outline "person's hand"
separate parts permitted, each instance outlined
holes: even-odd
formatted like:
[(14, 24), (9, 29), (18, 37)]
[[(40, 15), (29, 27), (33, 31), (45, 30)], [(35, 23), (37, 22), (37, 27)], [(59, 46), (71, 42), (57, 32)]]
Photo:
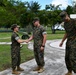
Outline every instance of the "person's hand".
[(59, 45), (59, 47), (62, 47), (63, 43), (62, 41)]
[(26, 43), (30, 42), (28, 41), (30, 40), (25, 40)]
[(45, 50), (44, 49), (43, 45), (42, 47), (41, 45), (41, 51)]

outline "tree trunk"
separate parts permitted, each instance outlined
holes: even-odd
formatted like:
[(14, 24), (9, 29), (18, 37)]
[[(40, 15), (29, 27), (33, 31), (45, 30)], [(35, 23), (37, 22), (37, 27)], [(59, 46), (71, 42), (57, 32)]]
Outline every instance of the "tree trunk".
[(52, 34), (55, 34), (56, 31), (55, 28), (54, 24), (51, 28), (52, 32)]

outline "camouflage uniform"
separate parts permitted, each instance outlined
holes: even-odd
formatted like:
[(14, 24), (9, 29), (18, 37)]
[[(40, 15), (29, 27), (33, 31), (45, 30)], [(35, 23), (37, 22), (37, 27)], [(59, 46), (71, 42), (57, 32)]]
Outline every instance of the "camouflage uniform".
[(19, 66), (20, 64), (20, 59), (21, 61), (20, 54), (20, 43), (17, 42), (17, 41), (19, 38), (18, 34), (14, 32), (13, 33), (11, 37), (12, 44), (11, 45), (11, 52), (12, 64), (12, 69), (15, 70), (16, 66)]
[(45, 63), (44, 60), (44, 49), (42, 52), (40, 49), (42, 45), (43, 41), (43, 34), (46, 34), (46, 32), (43, 26), (38, 26), (40, 27), (34, 27), (33, 33), (34, 41), (34, 51), (35, 59), (37, 63), (37, 65), (43, 67)]
[(67, 68), (70, 72), (71, 71), (73, 70), (76, 74), (76, 20), (71, 19), (69, 22), (65, 22), (64, 25), (65, 30), (67, 34), (67, 36), (66, 49), (65, 60)]

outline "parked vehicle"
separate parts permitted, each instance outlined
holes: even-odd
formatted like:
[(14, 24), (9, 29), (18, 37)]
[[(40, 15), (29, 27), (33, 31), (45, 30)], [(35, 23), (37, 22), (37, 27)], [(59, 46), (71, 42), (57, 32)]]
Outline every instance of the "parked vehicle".
[(54, 25), (54, 29), (57, 30), (65, 30), (63, 26), (60, 24), (58, 23)]

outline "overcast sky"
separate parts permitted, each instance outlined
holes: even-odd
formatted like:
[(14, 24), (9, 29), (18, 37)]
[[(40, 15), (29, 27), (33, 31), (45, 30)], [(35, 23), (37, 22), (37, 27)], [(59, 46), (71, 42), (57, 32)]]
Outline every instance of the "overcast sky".
[[(23, 1), (28, 1), (28, 2), (32, 1), (36, 1), (37, 2), (41, 5), (41, 9), (45, 9), (45, 5), (49, 4), (53, 4), (57, 5), (61, 4), (62, 5), (61, 8), (64, 9), (69, 5), (72, 5), (72, 0), (20, 0)], [(76, 1), (76, 0), (75, 0), (75, 1)]]

